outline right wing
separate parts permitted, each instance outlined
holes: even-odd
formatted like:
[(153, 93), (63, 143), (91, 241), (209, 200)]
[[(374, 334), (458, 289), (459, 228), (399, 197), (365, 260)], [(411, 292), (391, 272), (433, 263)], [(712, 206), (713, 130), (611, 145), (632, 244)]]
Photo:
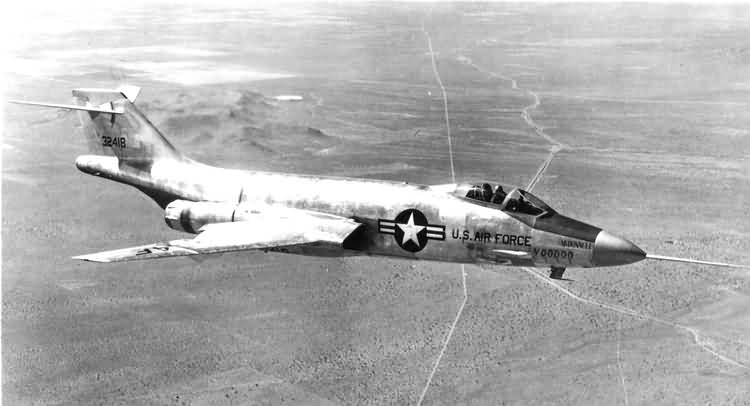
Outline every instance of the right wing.
[(299, 210), (287, 209), (295, 214), (290, 216), (265, 216), (249, 221), (245, 221), (209, 224), (203, 227), (198, 235), (192, 239), (182, 239), (97, 253), (73, 257), (75, 259), (96, 262), (115, 262), (218, 253), (235, 251), (278, 248), (305, 245), (319, 246), (324, 245), (341, 247), (345, 239), (364, 224), (343, 217), (326, 215), (320, 216)]

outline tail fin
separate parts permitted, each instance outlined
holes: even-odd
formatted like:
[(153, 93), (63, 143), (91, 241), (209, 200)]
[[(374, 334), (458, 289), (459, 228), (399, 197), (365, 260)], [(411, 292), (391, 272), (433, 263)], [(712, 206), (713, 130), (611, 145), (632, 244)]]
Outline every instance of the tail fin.
[(124, 86), (115, 90), (101, 89), (74, 89), (72, 93), (77, 105), (94, 106), (107, 106), (116, 111), (121, 111), (121, 114), (104, 114), (94, 111), (80, 111), (79, 115), (83, 126), (84, 134), (89, 143), (90, 151), (101, 154), (117, 156), (120, 166), (129, 166), (137, 169), (148, 170), (157, 159), (169, 159), (180, 160), (184, 157), (174, 147), (144, 115), (133, 103), (140, 92), (140, 88), (131, 86)]
[(117, 89), (100, 89), (88, 88), (74, 89), (72, 92), (75, 104), (71, 105), (33, 102), (10, 101), (16, 103), (48, 107), (78, 110), (90, 152), (99, 155), (113, 155), (117, 157), (119, 165), (122, 169), (130, 168), (148, 171), (154, 162), (161, 159), (181, 160), (185, 159), (134, 104), (141, 88), (133, 86), (122, 86)]

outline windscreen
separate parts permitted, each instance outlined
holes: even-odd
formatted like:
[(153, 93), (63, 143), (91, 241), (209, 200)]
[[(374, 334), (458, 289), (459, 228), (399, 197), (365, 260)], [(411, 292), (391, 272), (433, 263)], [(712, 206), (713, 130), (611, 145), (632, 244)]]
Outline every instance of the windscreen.
[(478, 184), (465, 185), (456, 190), (461, 195), (465, 192), (464, 197), (468, 199), (483, 203), (492, 207), (511, 213), (525, 214), (531, 216), (540, 216), (546, 213), (555, 213), (550, 207), (540, 199), (530, 193), (515, 187), (510, 187), (502, 185), (486, 183), (476, 183)]

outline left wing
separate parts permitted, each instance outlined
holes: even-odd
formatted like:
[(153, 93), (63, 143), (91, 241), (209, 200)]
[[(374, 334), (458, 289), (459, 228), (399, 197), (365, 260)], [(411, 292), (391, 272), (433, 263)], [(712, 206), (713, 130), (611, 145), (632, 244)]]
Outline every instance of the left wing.
[(305, 245), (327, 245), (341, 247), (345, 239), (364, 224), (343, 217), (317, 214), (288, 208), (294, 215), (274, 216), (259, 216), (253, 220), (210, 224), (202, 227), (201, 231), (194, 239), (182, 239), (97, 253), (73, 257), (75, 259), (97, 262), (115, 262), (217, 253), (235, 251), (276, 248)]

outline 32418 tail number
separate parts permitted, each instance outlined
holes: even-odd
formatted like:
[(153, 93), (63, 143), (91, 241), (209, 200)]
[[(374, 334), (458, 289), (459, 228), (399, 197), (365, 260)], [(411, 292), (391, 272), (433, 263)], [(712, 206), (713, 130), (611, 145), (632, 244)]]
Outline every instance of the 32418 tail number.
[(126, 138), (124, 137), (120, 137), (102, 136), (102, 144), (103, 146), (112, 147), (118, 147), (123, 149), (126, 148)]

